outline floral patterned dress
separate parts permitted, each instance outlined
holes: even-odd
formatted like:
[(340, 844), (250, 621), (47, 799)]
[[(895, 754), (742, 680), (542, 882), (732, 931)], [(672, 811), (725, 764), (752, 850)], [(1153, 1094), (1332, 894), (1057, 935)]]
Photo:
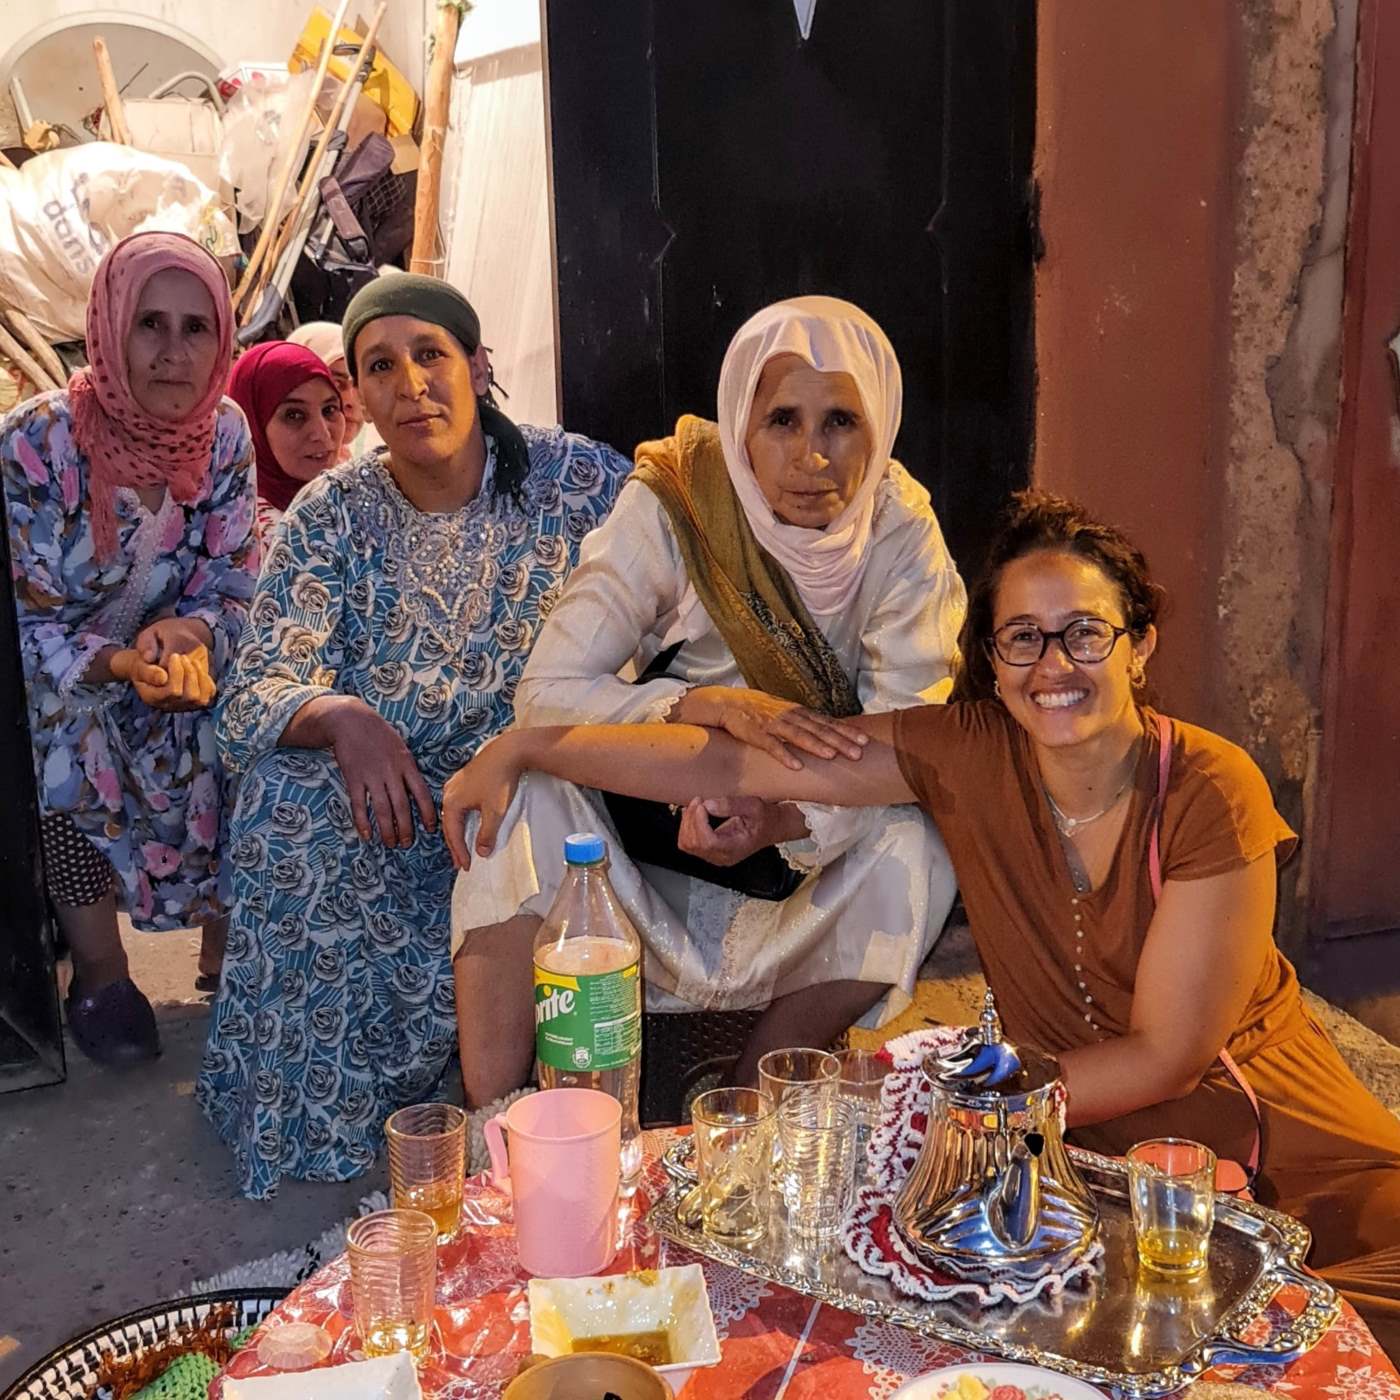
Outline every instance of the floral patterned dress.
[(511, 720), (516, 685), (537, 629), (558, 598), (582, 539), (606, 514), (632, 464), (607, 447), (558, 431), (523, 428), (532, 463), (519, 501), (492, 491), (493, 448), (479, 496), (457, 513), (422, 514), (404, 498), (378, 453), (331, 469), (304, 488), (265, 542), (266, 562), (218, 722), (223, 759), (240, 781), (232, 829), (234, 910), (222, 980), (198, 1087), (198, 1099), (235, 1153), (241, 1188), (250, 1197), (271, 1197), (282, 1174), (325, 1180), (352, 1178), (373, 1163), (389, 1111), (431, 1095), (456, 1046), (448, 919), (454, 870), (442, 836), (421, 831), (409, 848), (392, 849), (358, 838), (340, 770), (329, 751), (276, 747), (283, 728), (300, 706), (323, 694), (353, 694), (365, 700), (403, 736), (436, 800), (450, 775)]
[(3, 475), (12, 571), (40, 807), (45, 814), (66, 814), (80, 833), (110, 860), (120, 883), (119, 897), (138, 929), (179, 929), (222, 914), (227, 892), (220, 888), (224, 801), (211, 711), (168, 714), (147, 706), (127, 683), (84, 684), (82, 677), (98, 652), (109, 645), (127, 646), (146, 622), (161, 616), (192, 617), (206, 622), (213, 636), (212, 673), (217, 683), (224, 675), (247, 616), (257, 568), (251, 440), (242, 413), (227, 399), (218, 410), (209, 475), (198, 499), (182, 506), (169, 496), (153, 514), (126, 488), (117, 493), (118, 551), (110, 564), (96, 561), (87, 500), (88, 462), (73, 440), (67, 394), (59, 391), (29, 401), (0, 422), (0, 471)]

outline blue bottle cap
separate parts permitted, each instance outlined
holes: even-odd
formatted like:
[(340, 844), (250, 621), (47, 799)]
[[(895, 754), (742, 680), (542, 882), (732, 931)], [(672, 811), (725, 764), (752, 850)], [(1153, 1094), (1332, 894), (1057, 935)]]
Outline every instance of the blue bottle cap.
[(598, 863), (605, 859), (607, 854), (607, 845), (603, 835), (591, 832), (570, 834), (565, 840), (564, 851), (566, 862), (572, 865), (582, 865)]

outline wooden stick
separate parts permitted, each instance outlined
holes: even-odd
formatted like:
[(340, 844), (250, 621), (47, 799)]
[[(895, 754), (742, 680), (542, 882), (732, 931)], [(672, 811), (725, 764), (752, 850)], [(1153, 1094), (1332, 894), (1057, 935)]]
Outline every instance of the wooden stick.
[(3, 310), (4, 319), (20, 339), (32, 350), (38, 361), (60, 387), (67, 382), (68, 374), (56, 352), (24, 313), (6, 306)]
[(439, 6), (430, 68), (426, 84), (423, 135), (415, 198), (414, 229), (410, 272), (429, 274), (437, 260), (441, 184), (446, 131), (449, 123), (454, 57), (460, 20), (460, 10), (455, 0), (447, 0)]
[(319, 178), (326, 150), (338, 127), (351, 92), (358, 86), (357, 78), (365, 64), (373, 62), (374, 48), (379, 28), (388, 8), (387, 0), (380, 0), (355, 60), (337, 93), (332, 109), (303, 175), (296, 197), (250, 293), (243, 325), (247, 324), (255, 314), (262, 290), (272, 275), (294, 231), (312, 190)]
[(0, 351), (13, 361), (40, 392), (63, 387), (60, 383), (53, 382), (44, 369), (4, 327), (0, 325)]
[(297, 157), (307, 139), (323, 83), (351, 0), (340, 0), (319, 57), (312, 86), (299, 123), (295, 139), (287, 150), (285, 160), (279, 169), (272, 196), (268, 203), (258, 238), (248, 264), (231, 300), (236, 311), (251, 286), (265, 258), (277, 229), (285, 200), (295, 171)]
[(132, 139), (124, 109), (124, 105), (117, 85), (109, 53), (104, 39), (99, 36), (93, 39), (93, 47), (101, 90), (114, 142), (126, 146), (132, 146)]

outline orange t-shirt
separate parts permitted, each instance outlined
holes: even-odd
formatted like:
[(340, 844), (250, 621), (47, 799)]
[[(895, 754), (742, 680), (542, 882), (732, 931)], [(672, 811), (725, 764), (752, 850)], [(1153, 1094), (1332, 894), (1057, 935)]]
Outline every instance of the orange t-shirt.
[[(1118, 849), (1102, 886), (1086, 894), (1075, 890), (1028, 735), (999, 703), (975, 702), (907, 709), (895, 715), (894, 744), (902, 771), (922, 807), (936, 823), (951, 855), (976, 944), (1009, 1037), (1055, 1053), (1128, 1033), (1138, 962), (1155, 906), (1147, 864), (1158, 773), (1157, 715), (1143, 710), (1146, 731)], [(1161, 820), (1160, 848), (1163, 880), (1192, 880), (1240, 868), (1271, 850), (1284, 860), (1297, 843), (1295, 835), (1275, 810), (1265, 777), (1243, 749), (1195, 725), (1171, 721), (1172, 756)], [(1228, 1049), (1239, 1060), (1296, 1032), (1302, 1022), (1298, 983), (1291, 965), (1273, 947)]]

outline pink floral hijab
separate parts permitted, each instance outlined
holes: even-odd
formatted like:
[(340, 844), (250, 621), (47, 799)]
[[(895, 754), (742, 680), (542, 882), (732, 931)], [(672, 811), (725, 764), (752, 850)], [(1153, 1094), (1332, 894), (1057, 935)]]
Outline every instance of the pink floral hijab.
[[(87, 308), (86, 341), (90, 367), (73, 373), (68, 388), (74, 439), (89, 462), (89, 497), (97, 558), (111, 560), (118, 544), (114, 497), (118, 488), (166, 485), (177, 502), (196, 500), (209, 472), (218, 405), (225, 390), (231, 361), (233, 320), (227, 281), (216, 260), (194, 241), (176, 233), (148, 232), (125, 237), (104, 256), (96, 271)], [(215, 372), (203, 396), (185, 419), (174, 421), (151, 416), (137, 403), (129, 385), (126, 354), (127, 336), (145, 284), (153, 275), (174, 268), (192, 273), (210, 293), (220, 349)]]

